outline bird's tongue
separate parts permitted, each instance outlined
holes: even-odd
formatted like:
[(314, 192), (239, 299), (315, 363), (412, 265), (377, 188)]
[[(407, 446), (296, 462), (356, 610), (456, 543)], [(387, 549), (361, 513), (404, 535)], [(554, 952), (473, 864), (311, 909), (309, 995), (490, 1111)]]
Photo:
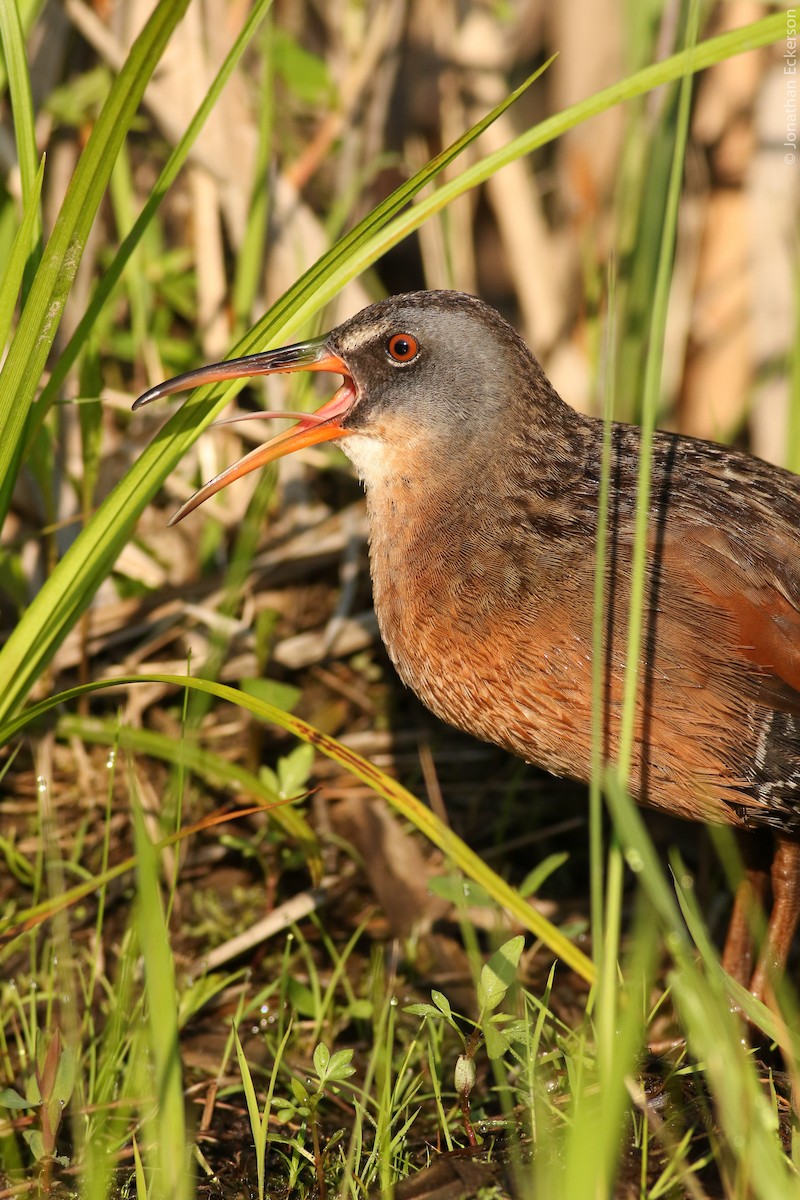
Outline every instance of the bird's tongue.
[(341, 421), (350, 409), (355, 399), (355, 390), (351, 379), (347, 377), (331, 399), (313, 414), (278, 412), (255, 413), (221, 422), (227, 424), (246, 419), (299, 417), (297, 424), (254, 449), (200, 488), (171, 518), (169, 526), (175, 525), (209, 498), (239, 478), (301, 448), (348, 436), (349, 431), (342, 427)]

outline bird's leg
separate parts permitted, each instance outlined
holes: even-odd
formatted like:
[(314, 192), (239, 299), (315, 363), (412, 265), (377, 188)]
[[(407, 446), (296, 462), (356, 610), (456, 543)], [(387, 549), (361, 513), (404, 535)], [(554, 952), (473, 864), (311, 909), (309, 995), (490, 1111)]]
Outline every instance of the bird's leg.
[(764, 912), (770, 880), (769, 869), (769, 845), (755, 833), (736, 835), (744, 867), (744, 875), (737, 888), (722, 957), (722, 966), (735, 980), (745, 987), (749, 985), (753, 971), (755, 956), (753, 925), (756, 914)]
[(758, 999), (765, 1000), (772, 980), (782, 969), (786, 961), (800, 917), (800, 841), (779, 836), (771, 871), (773, 905), (766, 936), (756, 969), (750, 981), (750, 990)]

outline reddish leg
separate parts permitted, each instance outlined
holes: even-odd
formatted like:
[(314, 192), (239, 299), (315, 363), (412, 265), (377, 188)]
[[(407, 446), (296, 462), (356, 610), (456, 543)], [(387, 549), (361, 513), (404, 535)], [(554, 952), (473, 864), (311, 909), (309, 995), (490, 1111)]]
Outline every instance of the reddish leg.
[(750, 982), (755, 962), (754, 942), (752, 928), (757, 915), (764, 912), (770, 881), (769, 869), (771, 848), (756, 834), (748, 834), (737, 837), (745, 872), (737, 889), (725, 943), (722, 959), (723, 968), (743, 986), (747, 987)]
[(771, 872), (773, 904), (766, 937), (756, 969), (750, 981), (750, 990), (758, 999), (765, 1000), (771, 980), (778, 975), (785, 965), (800, 918), (800, 841), (779, 837)]

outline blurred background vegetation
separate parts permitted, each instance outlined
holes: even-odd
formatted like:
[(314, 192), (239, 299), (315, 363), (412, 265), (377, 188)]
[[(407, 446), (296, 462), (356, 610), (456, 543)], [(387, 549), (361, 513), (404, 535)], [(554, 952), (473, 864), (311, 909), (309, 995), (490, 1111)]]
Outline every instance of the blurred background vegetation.
[[(146, 923), (130, 926), (130, 908), (146, 877), (106, 873), (134, 853), (132, 803), (153, 842), (226, 806), (312, 795), (270, 817), (259, 811), (164, 850), (151, 884), (167, 897), (166, 926), (177, 970), (183, 1064), (210, 1194), (230, 1194), (256, 1176), (229, 1022), (238, 1021), (261, 1096), (276, 1060), (289, 1078), (305, 1079), (318, 1041), (364, 1048), (385, 997), (444, 991), (466, 1012), (476, 1003), (461, 939), (433, 928), (460, 911), (446, 885), (447, 865), (376, 804), (370, 787), (234, 705), (155, 681), (76, 700), (0, 752), (4, 983), (0, 983), (0, 1062), (9, 1088), (69, 1102), (73, 1125), (39, 1122), (44, 1105), (0, 1109), (0, 1167), (12, 1187), (58, 1177), (57, 1154), (85, 1167), (95, 1133), (127, 1178), (137, 1171), (131, 1129), (153, 1135), (136, 1037), (118, 1027), (124, 1005), (155, 1062), (137, 956), (148, 959)], [(344, 233), (556, 53), (544, 75), (433, 183), (434, 190), (533, 126), (682, 48), (688, 12), (672, 0), (331, 0), (277, 0), (255, 30), (177, 176), (102, 305), (90, 307), (159, 177), (254, 7), (243, 0), (192, 0), (170, 37), (127, 129), (79, 262), (63, 258), (67, 293), (41, 384), (46, 401), (3, 485), (8, 492), (0, 556), (0, 637), (10, 638), (99, 506), (126, 477), (162, 426), (167, 405), (130, 415), (133, 398), (165, 377), (226, 355), (260, 317)], [(119, 675), (186, 672), (230, 683), (336, 737), (421, 795), (588, 950), (585, 795), (439, 726), (397, 683), (380, 644), (370, 606), (363, 499), (339, 452), (312, 450), (259, 477), (252, 474), (174, 530), (165, 524), (180, 501), (262, 437), (257, 421), (201, 436), (182, 457), (44, 655), (31, 698)], [(479, 294), (516, 324), (569, 404), (600, 414), (609, 262), (616, 280), (614, 373), (617, 416), (637, 420), (675, 135), (677, 89), (662, 87), (587, 120), (468, 191), (383, 255), (291, 336), (322, 331), (383, 294), (442, 286)], [(800, 470), (797, 240), (800, 168), (787, 160), (786, 40), (718, 61), (695, 81), (671, 288), (658, 425), (736, 444)], [(3, 338), (20, 328), (35, 269), (116, 77), (154, 6), (144, 0), (1, 0), (5, 54), (0, 81), (0, 263), (13, 264), (21, 212), (39, 210), (19, 149), (25, 137), (8, 32), (17, 17), (32, 90), (30, 142), (47, 158), (41, 193), (41, 241), (33, 217), (18, 304), (0, 304)], [(621, 1178), (619, 1195), (764, 1194), (730, 1161), (696, 1192), (670, 1156), (684, 1133), (660, 1140), (652, 1180), (639, 1160), (601, 1160), (605, 1189)], [(331, 1147), (322, 1175), (313, 1124), (294, 1091), (273, 1193), (321, 1192), (342, 1151)], [(417, 1060), (431, 1098), (424, 1131), (345, 1175), (354, 1195), (420, 1166), (446, 1104)], [(547, 998), (553, 1026), (544, 1089), (572, 1088), (570, 1030), (582, 1021), (586, 988), (567, 975)], [(656, 834), (689, 850), (709, 928), (718, 936), (727, 904), (708, 845), (659, 817)], [(305, 381), (277, 379), (244, 390), (223, 412), (316, 404)], [(700, 6), (702, 40), (776, 13), (772, 5), (734, 0)], [(526, 983), (541, 996), (552, 960), (533, 947), (523, 961)], [(273, 916), (272, 941), (228, 946), (229, 937)], [(102, 1195), (116, 1177), (95, 1165), (81, 1185)], [(60, 894), (84, 880), (90, 885), (71, 908), (53, 917)], [(676, 1036), (671, 1012), (641, 1042)], [(176, 1114), (169, 1154), (181, 1163), (183, 1128)], [(157, 1196), (162, 1165), (136, 1183)], [(726, 1154), (704, 1141), (691, 1162)], [(33, 926), (36, 904), (54, 919)], [(332, 1122), (352, 1130), (350, 1112)], [(0, 685), (14, 690), (16, 667)]]

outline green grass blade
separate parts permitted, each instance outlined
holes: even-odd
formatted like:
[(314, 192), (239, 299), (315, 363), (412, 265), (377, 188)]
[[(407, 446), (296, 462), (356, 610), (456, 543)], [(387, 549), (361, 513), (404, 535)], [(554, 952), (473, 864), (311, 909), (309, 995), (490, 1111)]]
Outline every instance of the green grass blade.
[(136, 1137), (134, 1135), (132, 1142), (134, 1161), (134, 1174), (137, 1200), (148, 1200), (148, 1192), (145, 1173)]
[[(0, 919), (0, 962), (4, 961), (14, 951), (20, 937), (24, 937), (28, 931), (90, 895), (100, 892), (115, 880), (134, 870), (138, 862), (135, 853), (110, 867), (105, 867), (77, 884), (42, 901), (38, 901), (26, 909), (13, 912), (12, 916)], [(218, 813), (174, 832), (159, 841), (154, 848), (159, 851), (178, 845), (188, 837), (221, 823), (245, 817), (264, 810), (262, 806), (240, 809), (233, 812)]]
[[(692, 76), (688, 74), (682, 80), (677, 114), (674, 147), (659, 253), (646, 360), (643, 392), (634, 543), (631, 567), (631, 585), (626, 662), (618, 754), (621, 780), (627, 786), (632, 763), (637, 712), (637, 693), (640, 680), (639, 664), (646, 619), (650, 617), (647, 594), (648, 537), (650, 526), (650, 499), (652, 468), (652, 440), (655, 429), (660, 395), (665, 336), (686, 151), (689, 128)], [(699, 4), (694, 0), (689, 11), (688, 52), (694, 54), (699, 18)]]
[(251, 1072), (237, 1031), (234, 1024), (233, 1035), (236, 1054), (239, 1067), (256, 1156), (257, 1168), (257, 1183), (259, 1200), (263, 1200), (264, 1192), (264, 1131), (262, 1127), (261, 1116)]
[(222, 786), (239, 797), (246, 796), (249, 801), (269, 807), (270, 815), (288, 836), (298, 841), (304, 848), (305, 853), (316, 858), (319, 853), (317, 837), (301, 813), (289, 804), (284, 804), (281, 798), (255, 775), (229, 760), (195, 745), (188, 739), (179, 740), (153, 731), (120, 727), (116, 721), (104, 722), (67, 714), (59, 721), (58, 733), (65, 738), (75, 737), (101, 745), (118, 746), (123, 750), (146, 755), (189, 770), (216, 786)]
[(520, 897), (519, 893), (488, 867), (486, 863), (435, 816), (431, 810), (393, 779), (367, 760), (306, 722), (256, 698), (226, 685), (203, 679), (162, 674), (149, 674), (145, 676), (125, 676), (76, 687), (40, 702), (0, 727), (0, 744), (4, 744), (27, 724), (59, 705), (104, 688), (148, 681), (199, 691), (237, 705), (264, 721), (281, 727), (314, 747), (364, 782), (409, 820), (460, 869), (483, 888), (527, 929), (540, 939), (563, 961), (590, 983), (594, 980), (594, 965), (567, 937)]
[[(340, 290), (344, 283), (359, 274), (364, 267), (375, 261), (392, 243), (380, 237), (380, 232), (425, 186), (433, 180), (513, 104), (551, 64), (551, 58), (493, 109), (452, 144), (433, 158), (416, 174), (402, 184), (343, 237), (299, 278), (232, 351), (232, 356), (249, 353), (263, 345), (266, 339), (298, 328)], [(199, 405), (213, 389), (208, 387), (199, 390), (189, 403)], [(228, 387), (223, 395), (229, 395), (233, 388)]]
[(603, 694), (605, 671), (605, 582), (608, 547), (608, 516), (611, 468), (611, 438), (615, 407), (614, 370), (616, 359), (616, 282), (615, 263), (609, 263), (603, 402), (603, 436), (595, 553), (593, 609), (591, 765), (589, 802), (590, 845), (591, 922), (595, 963), (599, 961), (601, 955), (603, 920), (603, 842), (602, 823), (603, 817), (602, 794), (603, 759)]
[(271, 6), (274, 0), (257, 0), (185, 132), (171, 153), (138, 217), (99, 281), (85, 312), (60, 357), (36, 405), (34, 421), (28, 433), (28, 443), (54, 402), (69, 372), (85, 343), (107, 301), (173, 182), (184, 165), (195, 142), (218, 98)]
[(137, 905), (136, 919), (144, 966), (145, 989), (147, 1000), (150, 1050), (153, 1060), (156, 1094), (156, 1119), (150, 1123), (149, 1154), (151, 1165), (158, 1168), (150, 1174), (153, 1181), (152, 1194), (173, 1200), (186, 1200), (193, 1192), (188, 1160), (179, 1038), (177, 995), (173, 956), (170, 947), (163, 902), (160, 891), (157, 853), (147, 834), (140, 806), (137, 801), (133, 806), (133, 821), (138, 870)]
[[(691, 50), (681, 51), (613, 85), (543, 121), (479, 161), (398, 218), (373, 241), (366, 244), (326, 282), (322, 295), (328, 299), (383, 254), (460, 196), (484, 182), (503, 167), (553, 141), (581, 123), (624, 102), (634, 99), (668, 83), (676, 81), (689, 72), (698, 72), (726, 59), (778, 41), (785, 35), (785, 17), (776, 15), (703, 42)], [(295, 325), (299, 325), (313, 310), (302, 308), (297, 311)], [(265, 332), (264, 321), (257, 327)]]
[[(21, 181), (23, 205), (27, 208), (33, 195), (39, 157), (36, 146), (35, 123), (24, 31), (16, 0), (0, 0), (0, 42), (7, 74)], [(31, 247), (41, 237), (41, 217), (40, 213)]]
[[(758, 1065), (743, 1040), (741, 1021), (731, 1006), (730, 995), (770, 1039), (781, 1042), (781, 1026), (775, 1016), (743, 989), (724, 976), (697, 909), (681, 877), (678, 882), (679, 905), (673, 885), (666, 876), (638, 808), (628, 796), (615, 771), (608, 772), (606, 793), (614, 822), (640, 889), (648, 898), (676, 966), (668, 979), (682, 1028), (686, 1030), (692, 1054), (709, 1081), (726, 1150), (732, 1161), (726, 1171), (736, 1170), (740, 1186), (725, 1194), (757, 1197), (761, 1200), (800, 1196), (800, 1181), (790, 1171), (776, 1134), (775, 1123)], [(684, 923), (685, 915), (705, 962), (701, 967)]]
[(238, 334), (247, 328), (259, 286), (268, 230), (270, 203), (269, 170), (273, 143), (274, 107), (273, 57), (274, 51), (271, 23), (265, 27), (262, 38), (263, 70), (261, 85), (261, 105), (257, 126), (258, 139), (253, 184), (250, 195), (246, 228), (241, 250), (237, 258), (236, 271), (232, 293), (233, 310)]
[(6, 345), (23, 279), (28, 264), (31, 260), (31, 248), (37, 237), (36, 231), (40, 224), (40, 199), (44, 173), (45, 161), (43, 157), (35, 176), (33, 186), (24, 205), (22, 221), (18, 227), (0, 284), (0, 353)]
[(645, 1018), (648, 996), (655, 972), (657, 944), (651, 935), (649, 913), (641, 912), (631, 938), (631, 946), (625, 971), (624, 1002), (620, 1003), (613, 1043), (602, 1048), (598, 1045), (597, 1062), (597, 1087), (574, 1088), (562, 1159), (558, 1160), (547, 1185), (536, 1194), (565, 1196), (573, 1200), (609, 1200), (614, 1194), (614, 1177), (619, 1165), (619, 1149), (625, 1135), (629, 1103), (626, 1080), (635, 1075), (645, 1034)]
[(109, 94), (78, 163), (52, 233), (45, 248), (0, 375), (0, 522), (7, 512), (25, 441), (25, 425), (94, 217), (104, 193), (118, 150), (131, 124), (148, 81), (173, 30), (187, 7), (188, 0), (161, 0), (133, 47)]
[[(45, 0), (9, 0), (12, 7), (16, 7), (19, 20), (22, 28), (23, 40), (27, 37), (45, 4)], [(0, 55), (0, 97), (4, 94), (9, 84), (9, 78), (4, 57)]]

